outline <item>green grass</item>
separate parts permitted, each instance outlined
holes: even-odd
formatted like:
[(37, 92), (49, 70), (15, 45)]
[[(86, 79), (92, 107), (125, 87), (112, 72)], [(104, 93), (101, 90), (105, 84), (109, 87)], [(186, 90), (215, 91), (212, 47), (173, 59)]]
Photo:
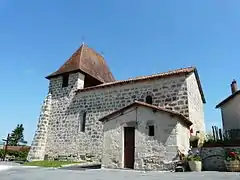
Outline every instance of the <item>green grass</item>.
[(64, 165), (74, 164), (78, 164), (81, 162), (77, 162), (63, 161), (31, 161), (33, 162), (28, 162), (24, 163), (24, 165), (28, 166), (32, 166), (47, 167), (62, 167)]

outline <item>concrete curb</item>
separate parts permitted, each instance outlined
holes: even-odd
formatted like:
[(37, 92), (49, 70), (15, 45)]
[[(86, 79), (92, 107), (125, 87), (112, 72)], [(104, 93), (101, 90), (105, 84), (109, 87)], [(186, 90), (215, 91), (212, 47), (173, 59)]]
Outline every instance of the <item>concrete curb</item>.
[(17, 168), (18, 169), (29, 169), (38, 168), (40, 167), (34, 166), (18, 166), (4, 165), (0, 165), (0, 171), (4, 171), (5, 170)]
[(70, 167), (75, 166), (82, 167), (93, 166), (100, 165), (100, 163), (90, 162), (81, 162), (83, 163), (79, 162), (81, 163), (69, 164), (60, 166), (63, 168), (64, 167)]
[(82, 165), (80, 163), (78, 164), (74, 163), (76, 164), (71, 164), (63, 165), (59, 168), (64, 167), (68, 167)]
[(40, 168), (37, 166), (28, 166), (22, 165), (24, 166), (15, 166), (18, 168)]

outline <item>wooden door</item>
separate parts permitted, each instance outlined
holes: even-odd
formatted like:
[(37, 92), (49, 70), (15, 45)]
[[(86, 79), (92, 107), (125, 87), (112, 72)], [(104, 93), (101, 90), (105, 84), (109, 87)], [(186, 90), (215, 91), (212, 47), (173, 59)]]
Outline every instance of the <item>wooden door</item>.
[(134, 154), (135, 150), (135, 128), (133, 127), (124, 127), (124, 168), (127, 168), (134, 169), (134, 158), (135, 152)]

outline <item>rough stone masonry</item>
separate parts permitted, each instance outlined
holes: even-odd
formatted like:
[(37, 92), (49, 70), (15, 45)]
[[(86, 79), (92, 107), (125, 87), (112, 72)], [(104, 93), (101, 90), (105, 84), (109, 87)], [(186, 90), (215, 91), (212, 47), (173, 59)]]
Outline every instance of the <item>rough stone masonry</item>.
[[(123, 107), (135, 101), (135, 100), (144, 101), (147, 95), (151, 95), (153, 98), (153, 104), (182, 113), (187, 117), (197, 117), (189, 119), (195, 124), (194, 130), (204, 131), (205, 128), (203, 116), (203, 104), (198, 89), (190, 88), (195, 85), (197, 87), (194, 73), (193, 73), (186, 77), (184, 76), (170, 77), (166, 79), (151, 80), (134, 84), (120, 85), (115, 87), (94, 89), (95, 90), (75, 92), (80, 83), (80, 73), (70, 75), (70, 83), (68, 87), (64, 88), (61, 87), (61, 77), (50, 80), (49, 94), (44, 102), (37, 129), (29, 156), (29, 160), (38, 160), (43, 159), (45, 154), (49, 157), (55, 157), (59, 155), (72, 157), (77, 160), (89, 157), (99, 160), (101, 159), (102, 149), (102, 124), (97, 120), (100, 118), (119, 108)], [(81, 115), (86, 111), (86, 123), (85, 132), (80, 132), (81, 119), (82, 121)], [(192, 84), (188, 90), (188, 84)]]
[(62, 88), (63, 79), (63, 75), (58, 75), (50, 78), (49, 92), (43, 104), (37, 128), (27, 160), (43, 160), (44, 158), (53, 159), (60, 157), (65, 157), (72, 160), (89, 160), (97, 162), (101, 162), (103, 145), (102, 146), (103, 136), (103, 128), (99, 119), (104, 116), (135, 101), (145, 101), (148, 95), (152, 96), (153, 104), (181, 113), (192, 121), (194, 131), (205, 131), (203, 104), (205, 102), (200, 85), (197, 72), (195, 68), (185, 68), (166, 73), (123, 81), (118, 81), (103, 83), (89, 87), (85, 87), (86, 82), (88, 77), (86, 73), (75, 71), (69, 72), (68, 85)]

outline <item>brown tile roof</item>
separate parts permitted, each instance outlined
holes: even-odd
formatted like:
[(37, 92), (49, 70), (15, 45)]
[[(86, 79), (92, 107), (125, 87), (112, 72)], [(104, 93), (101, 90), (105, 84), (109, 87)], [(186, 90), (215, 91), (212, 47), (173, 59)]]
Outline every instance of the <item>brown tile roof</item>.
[(162, 73), (147, 76), (143, 76), (130, 79), (126, 80), (122, 80), (106, 83), (95, 86), (89, 87), (82, 89), (78, 89), (77, 92), (82, 92), (91, 90), (96, 89), (109, 87), (118, 85), (122, 85), (126, 84), (135, 83), (141, 81), (156, 79), (169, 77), (173, 76), (177, 76), (185, 74), (189, 74), (193, 72), (194, 72), (197, 80), (198, 86), (202, 99), (203, 103), (207, 103), (206, 102), (202, 88), (197, 70), (195, 67), (186, 67), (188, 68), (183, 68), (170, 71)]
[(146, 102), (135, 101), (135, 102), (124, 107), (109, 114), (99, 119), (99, 121), (103, 122), (108, 121), (108, 118), (110, 118), (115, 115), (124, 111), (125, 110), (135, 106), (141, 106), (153, 109), (154, 110), (168, 113), (175, 116), (179, 117), (183, 122), (186, 126), (190, 127), (193, 123), (183, 115), (180, 113), (170, 110), (157, 106), (145, 103)]
[[(30, 148), (30, 146), (7, 146), (7, 150), (16, 151), (23, 151), (31, 149)], [(5, 150), (5, 145), (4, 148)]]
[(236, 92), (225, 99), (218, 104), (217, 103), (216, 108), (218, 108), (225, 104), (226, 103), (230, 100), (234, 98), (234, 97), (240, 93), (240, 90), (236, 91)]
[(86, 45), (83, 44), (57, 71), (53, 73), (46, 77), (48, 79), (61, 75), (65, 73), (72, 72), (80, 71), (89, 75), (93, 77), (103, 83), (111, 82), (115, 80), (103, 57), (91, 48), (90, 48)]

